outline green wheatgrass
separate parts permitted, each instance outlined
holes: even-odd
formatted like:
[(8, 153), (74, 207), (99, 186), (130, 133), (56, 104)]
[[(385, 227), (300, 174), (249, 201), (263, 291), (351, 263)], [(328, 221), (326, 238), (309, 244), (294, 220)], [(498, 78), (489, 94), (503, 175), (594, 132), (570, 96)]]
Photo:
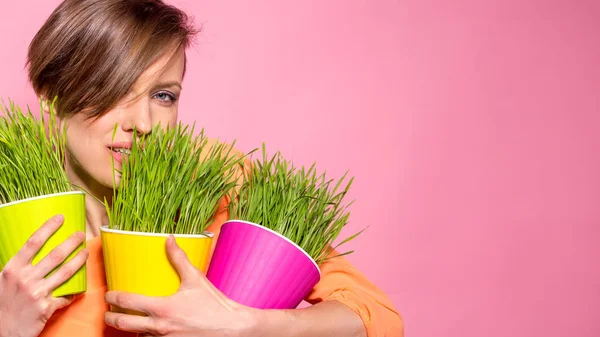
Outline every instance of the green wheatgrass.
[(236, 170), (241, 163), (242, 158), (233, 154), (233, 146), (220, 143), (210, 144), (202, 129), (200, 135), (194, 135), (194, 128), (181, 124), (164, 130), (159, 126), (154, 127), (150, 134), (134, 141), (130, 155), (124, 158), (120, 174), (120, 182), (114, 193), (111, 208), (106, 202), (110, 228), (129, 231), (152, 233), (175, 234), (202, 234), (213, 221), (220, 201), (235, 185), (234, 177)]
[(66, 136), (64, 130), (60, 131), (53, 104), (49, 104), (47, 113), (45, 113), (41, 102), (39, 118), (35, 118), (30, 109), (25, 113), (11, 101), (10, 106), (0, 103), (0, 204), (51, 194), (73, 191), (64, 168), (65, 158)]
[[(309, 168), (302, 167), (298, 170), (291, 162), (286, 160), (278, 153), (269, 159), (263, 144), (263, 158), (254, 161), (236, 197), (229, 206), (231, 219), (248, 221), (259, 224), (285, 236), (304, 250), (320, 265), (329, 257), (334, 249), (358, 236), (360, 232), (350, 237), (334, 247), (330, 246), (337, 238), (342, 230), (348, 223), (349, 215), (348, 208), (352, 203), (344, 204), (344, 199), (350, 188), (354, 178), (349, 179), (345, 184), (347, 173), (336, 183), (332, 180), (327, 180), (325, 173), (318, 175), (314, 164)], [(353, 251), (349, 251), (335, 256), (347, 255)]]

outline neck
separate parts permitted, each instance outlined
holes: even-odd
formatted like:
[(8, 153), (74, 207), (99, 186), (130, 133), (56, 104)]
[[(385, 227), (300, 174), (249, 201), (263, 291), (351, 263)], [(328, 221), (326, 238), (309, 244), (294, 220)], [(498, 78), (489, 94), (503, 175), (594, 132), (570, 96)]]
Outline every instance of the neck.
[(106, 200), (110, 206), (112, 203), (113, 189), (100, 184), (86, 174), (77, 164), (67, 163), (66, 168), (67, 176), (76, 189), (80, 189), (85, 193), (86, 209), (86, 237), (88, 240), (96, 237), (100, 235), (100, 227), (108, 224), (108, 216), (103, 201)]
[(95, 197), (99, 199), (97, 195), (93, 196), (86, 194), (86, 237), (88, 240), (96, 237), (100, 235), (100, 227), (108, 224), (108, 216), (105, 207), (105, 205), (98, 200), (93, 197)]

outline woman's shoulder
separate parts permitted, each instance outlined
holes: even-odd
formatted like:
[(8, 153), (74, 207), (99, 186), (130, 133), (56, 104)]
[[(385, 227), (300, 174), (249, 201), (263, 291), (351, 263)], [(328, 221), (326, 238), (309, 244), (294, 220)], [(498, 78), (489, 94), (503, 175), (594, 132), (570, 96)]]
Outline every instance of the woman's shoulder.
[(215, 146), (221, 146), (224, 154), (232, 161), (237, 161), (237, 163), (232, 166), (233, 174), (230, 176), (233, 181), (236, 181), (236, 187), (233, 189), (237, 190), (244, 180), (244, 177), (248, 177), (251, 173), (252, 162), (248, 153), (245, 153), (235, 146), (235, 142), (231, 142), (223, 141), (217, 138), (207, 138), (204, 141), (204, 145), (201, 154), (200, 160), (206, 160)]
[(222, 153), (226, 155), (233, 160), (239, 160), (241, 166), (246, 166), (251, 164), (249, 157), (249, 155), (237, 148), (235, 142), (231, 142), (223, 141), (217, 138), (206, 137), (204, 140), (204, 144), (202, 152), (202, 159), (206, 158), (216, 146), (222, 147)]

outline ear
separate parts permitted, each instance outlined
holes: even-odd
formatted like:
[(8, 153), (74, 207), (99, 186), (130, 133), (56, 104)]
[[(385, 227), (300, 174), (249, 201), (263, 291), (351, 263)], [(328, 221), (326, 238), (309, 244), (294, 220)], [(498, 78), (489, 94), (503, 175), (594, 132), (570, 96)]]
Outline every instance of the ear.
[[(39, 95), (38, 98), (40, 102), (40, 107), (44, 114), (49, 118), (51, 114), (51, 110), (53, 110), (53, 105), (54, 103), (50, 101), (43, 95)], [(63, 124), (63, 120), (56, 112), (56, 110), (54, 110), (54, 117), (58, 123), (58, 125), (62, 128)]]
[(38, 98), (41, 103), (41, 107), (44, 113), (46, 114), (50, 114), (50, 104), (48, 100), (47, 100), (45, 96), (39, 96)]

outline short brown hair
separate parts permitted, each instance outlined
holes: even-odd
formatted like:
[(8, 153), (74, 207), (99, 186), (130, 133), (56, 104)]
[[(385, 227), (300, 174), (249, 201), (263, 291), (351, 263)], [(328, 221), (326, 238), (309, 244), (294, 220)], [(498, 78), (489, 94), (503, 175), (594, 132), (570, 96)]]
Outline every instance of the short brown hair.
[(126, 95), (141, 74), (159, 58), (171, 50), (188, 47), (193, 37), (197, 32), (188, 16), (182, 11), (159, 0), (65, 0), (53, 12), (31, 42), (28, 55), (29, 78), (36, 93), (50, 100), (57, 98), (56, 107), (60, 115), (67, 115), (85, 111), (92, 119), (101, 116), (115, 106), (122, 97)]

